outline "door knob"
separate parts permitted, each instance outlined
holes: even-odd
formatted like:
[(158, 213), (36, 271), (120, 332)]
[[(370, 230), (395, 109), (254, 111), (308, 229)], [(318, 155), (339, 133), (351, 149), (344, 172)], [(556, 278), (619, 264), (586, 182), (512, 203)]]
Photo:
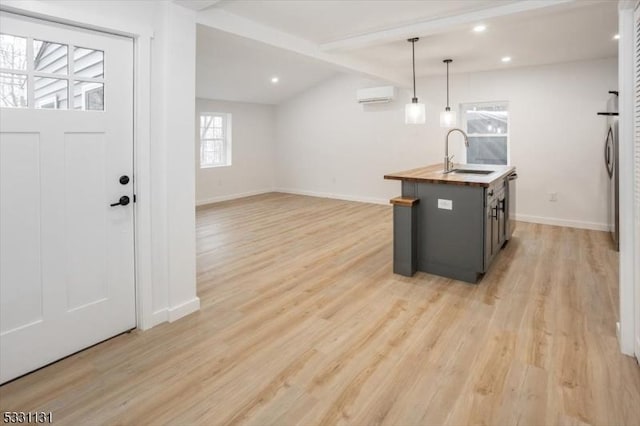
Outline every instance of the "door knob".
[(129, 204), (130, 200), (128, 196), (122, 196), (121, 198), (120, 196), (119, 202), (111, 204), (109, 205), (112, 207), (120, 205), (125, 206)]
[(119, 178), (119, 183), (123, 185), (125, 185), (129, 183), (130, 179), (127, 175), (124, 175)]

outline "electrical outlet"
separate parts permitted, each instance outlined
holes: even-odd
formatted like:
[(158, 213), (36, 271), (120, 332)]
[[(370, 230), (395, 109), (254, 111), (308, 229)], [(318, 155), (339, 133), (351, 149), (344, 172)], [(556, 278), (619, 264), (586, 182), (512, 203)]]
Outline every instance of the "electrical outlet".
[(558, 194), (556, 192), (553, 192), (549, 193), (549, 201), (552, 202), (557, 202), (558, 200)]
[(438, 199), (438, 207), (439, 209), (452, 210), (453, 208), (452, 200), (444, 199)]

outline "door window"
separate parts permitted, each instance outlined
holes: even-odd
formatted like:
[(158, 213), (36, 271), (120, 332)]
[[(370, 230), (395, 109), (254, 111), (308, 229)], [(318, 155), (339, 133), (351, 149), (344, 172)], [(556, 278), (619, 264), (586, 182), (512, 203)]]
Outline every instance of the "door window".
[[(94, 111), (104, 111), (105, 105), (104, 78), (104, 52), (100, 50), (8, 34), (0, 34), (0, 107), (11, 108), (23, 108)], [(32, 51), (26, 48), (32, 45)], [(69, 52), (73, 52), (71, 61)]]
[(68, 75), (68, 45), (38, 40), (33, 40), (34, 62), (34, 71), (43, 73), (64, 75)]
[(68, 85), (68, 80), (62, 79), (43, 77), (34, 77), (35, 108), (40, 109), (67, 109), (68, 107), (67, 101)]
[(27, 107), (27, 76), (25, 75), (14, 73), (0, 72), (0, 107), (19, 108)]

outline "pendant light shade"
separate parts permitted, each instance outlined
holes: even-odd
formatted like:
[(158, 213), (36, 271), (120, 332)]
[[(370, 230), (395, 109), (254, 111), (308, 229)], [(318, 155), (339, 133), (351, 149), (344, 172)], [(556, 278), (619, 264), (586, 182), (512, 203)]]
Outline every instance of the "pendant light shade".
[(456, 126), (457, 122), (456, 112), (452, 111), (451, 112), (449, 108), (446, 108), (445, 111), (441, 112), (440, 115), (440, 126), (446, 128), (451, 128)]
[(421, 103), (418, 103), (416, 98), (412, 98), (417, 102), (413, 103), (406, 104), (405, 109), (405, 124), (424, 124), (426, 120), (426, 116), (425, 105)]
[(446, 59), (442, 62), (446, 63), (447, 69), (447, 81), (446, 85), (447, 93), (447, 103), (446, 107), (444, 111), (440, 113), (440, 126), (446, 128), (451, 128), (456, 126), (457, 122), (456, 112), (450, 110), (449, 103), (449, 65), (452, 61), (452, 59)]
[(415, 71), (415, 44), (420, 38), (412, 38), (407, 40), (407, 41), (412, 43), (413, 88), (413, 97), (411, 103), (406, 104), (405, 109), (405, 124), (424, 124), (426, 120), (425, 106), (423, 103), (419, 103), (416, 94)]

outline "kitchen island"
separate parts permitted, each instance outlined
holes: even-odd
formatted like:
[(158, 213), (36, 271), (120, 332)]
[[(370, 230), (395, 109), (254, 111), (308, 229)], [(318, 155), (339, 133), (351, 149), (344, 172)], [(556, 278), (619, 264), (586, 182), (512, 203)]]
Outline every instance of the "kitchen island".
[(406, 276), (412, 276), (417, 270), (474, 283), (484, 274), (499, 251), (510, 237), (513, 230), (513, 215), (515, 203), (515, 167), (498, 165), (459, 165), (445, 174), (442, 163), (385, 175), (385, 179), (401, 181), (401, 196), (390, 200), (394, 207), (394, 272)]

